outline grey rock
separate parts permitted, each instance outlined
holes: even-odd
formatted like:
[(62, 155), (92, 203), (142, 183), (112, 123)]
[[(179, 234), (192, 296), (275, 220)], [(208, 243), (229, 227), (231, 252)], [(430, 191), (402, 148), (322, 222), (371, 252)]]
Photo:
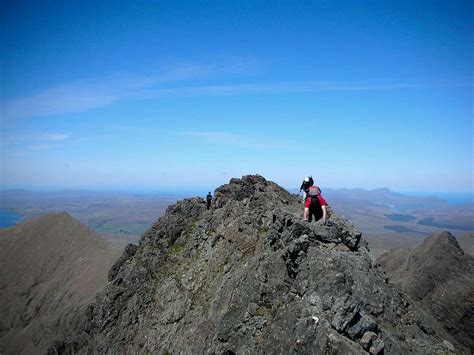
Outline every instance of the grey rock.
[(331, 324), (336, 330), (342, 333), (346, 332), (349, 326), (358, 316), (360, 308), (360, 304), (353, 302), (348, 296), (339, 300), (335, 303), (333, 308), (334, 314)]
[(377, 334), (373, 332), (369, 331), (366, 331), (360, 340), (360, 344), (362, 345), (364, 349), (369, 350), (373, 342), (373, 341), (377, 339)]
[(453, 353), (455, 352), (455, 348), (448, 340), (444, 340), (443, 343), (443, 345), (447, 351), (449, 351)]
[(249, 314), (253, 316), (253, 314), (254, 316), (258, 307), (257, 304), (252, 302), (252, 303), (249, 304), (248, 309)]
[(361, 338), (364, 333), (371, 331), (376, 332), (378, 331), (378, 327), (375, 321), (371, 317), (367, 315), (363, 312), (359, 312), (357, 321), (353, 325), (349, 327), (348, 332), (347, 332), (350, 338), (356, 340)]
[(369, 350), (370, 353), (373, 354), (382, 354), (384, 350), (385, 345), (383, 341), (379, 339), (375, 339), (372, 344), (372, 345)]

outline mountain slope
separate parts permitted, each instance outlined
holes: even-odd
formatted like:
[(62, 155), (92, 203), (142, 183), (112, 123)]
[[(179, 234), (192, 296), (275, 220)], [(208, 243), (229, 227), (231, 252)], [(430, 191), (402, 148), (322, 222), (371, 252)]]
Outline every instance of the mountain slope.
[(469, 232), (457, 238), (458, 241), (460, 245), (464, 252), (474, 257), (474, 232)]
[(474, 335), (472, 331), (474, 327), (474, 259), (462, 251), (456, 239), (448, 231), (441, 234), (429, 236), (418, 248), (396, 250), (383, 254), (378, 260), (390, 276), (391, 280), (402, 290), (410, 295), (419, 302), (444, 324), (445, 328), (460, 342), (474, 351)]
[(203, 198), (187, 199), (169, 207), (166, 213), (142, 238), (138, 246), (129, 246), (109, 274), (109, 284), (105, 292), (87, 311), (89, 320), (75, 336), (56, 343), (49, 349), (51, 353), (210, 353), (220, 354), (247, 353), (368, 353), (435, 353), (444, 349), (443, 339), (453, 341), (434, 319), (413, 305), (411, 301), (387, 282), (382, 272), (374, 263), (359, 232), (346, 220), (334, 214), (326, 226), (320, 222), (311, 224), (301, 221), (302, 208), (298, 197), (257, 175), (235, 179), (217, 189), (212, 209), (207, 212)]
[(77, 314), (83, 315), (85, 305), (94, 300), (96, 293), (105, 286), (108, 269), (119, 256), (119, 250), (111, 247), (98, 235), (65, 213), (53, 213), (28, 222), (22, 223), (12, 228), (0, 230), (0, 315), (0, 350), (1, 354), (34, 353), (43, 353), (54, 339), (67, 335), (73, 330), (73, 325), (80, 323), (83, 319), (75, 319)]

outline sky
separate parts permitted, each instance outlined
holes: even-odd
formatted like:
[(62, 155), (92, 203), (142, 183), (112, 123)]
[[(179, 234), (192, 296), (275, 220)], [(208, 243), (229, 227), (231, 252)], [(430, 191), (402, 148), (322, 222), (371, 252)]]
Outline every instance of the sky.
[(473, 1), (146, 1), (1, 1), (0, 6), (0, 138), (1, 188), (89, 188), (100, 189), (211, 190), (235, 177), (257, 173), (286, 187), (298, 187), (305, 175), (312, 175), (319, 186), (375, 189), (384, 186), (397, 191), (473, 192)]

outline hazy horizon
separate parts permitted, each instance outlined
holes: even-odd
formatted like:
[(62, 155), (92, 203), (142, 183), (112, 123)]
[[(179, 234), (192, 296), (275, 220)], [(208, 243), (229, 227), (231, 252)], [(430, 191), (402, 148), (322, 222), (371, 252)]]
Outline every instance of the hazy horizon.
[[(220, 185), (207, 188), (188, 188), (182, 189), (176, 188), (144, 187), (122, 187), (112, 186), (106, 187), (102, 186), (96, 187), (76, 187), (72, 188), (68, 187), (16, 187), (0, 186), (0, 190), (5, 192), (18, 190), (36, 193), (46, 192), (55, 193), (85, 193), (89, 192), (100, 193), (114, 193), (135, 194), (152, 195), (152, 194), (168, 196), (185, 197), (203, 195), (210, 191), (213, 193)], [(322, 189), (327, 189), (335, 191), (342, 190), (362, 190), (370, 192), (382, 189), (387, 189), (391, 192), (403, 195), (417, 197), (435, 197), (446, 200), (451, 204), (470, 204), (474, 203), (474, 193), (469, 191), (403, 191), (391, 189), (390, 187), (384, 186), (372, 189), (366, 189), (358, 187), (343, 187), (321, 186)], [(297, 194), (300, 186), (281, 186), (289, 191)], [(228, 180), (222, 184), (228, 183)]]

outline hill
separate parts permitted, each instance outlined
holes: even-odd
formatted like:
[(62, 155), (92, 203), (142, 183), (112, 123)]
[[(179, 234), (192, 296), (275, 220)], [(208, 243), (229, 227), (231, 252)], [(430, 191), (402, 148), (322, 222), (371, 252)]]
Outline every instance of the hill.
[(93, 301), (97, 293), (104, 288), (107, 278), (107, 272), (119, 255), (119, 249), (113, 248), (97, 234), (65, 213), (52, 213), (7, 229), (0, 229), (0, 322), (0, 354), (26, 354), (46, 352), (48, 345), (57, 338), (65, 336), (74, 330), (74, 325), (84, 321), (83, 317), (75, 318), (79, 315), (83, 316), (86, 305)]
[(474, 258), (464, 253), (455, 239), (448, 231), (440, 234), (429, 236), (419, 247), (412, 249), (400, 249), (383, 254), (378, 260), (390, 277), (391, 281), (399, 287), (402, 291), (406, 292), (444, 324), (445, 329), (451, 333), (456, 339), (474, 352), (474, 335), (472, 331), (474, 327)]
[(212, 209), (208, 211), (202, 198), (185, 199), (169, 207), (164, 215), (143, 236), (138, 246), (130, 245), (109, 273), (109, 283), (104, 293), (87, 310), (88, 320), (73, 337), (56, 342), (50, 349), (50, 353), (209, 353), (224, 354), (247, 353), (304, 353), (319, 354), (354, 353), (395, 354), (412, 352), (431, 354), (448, 349), (442, 340), (453, 342), (458, 350), (463, 348), (434, 318), (424, 312), (386, 280), (382, 271), (374, 262), (360, 233), (344, 218), (333, 214), (327, 224), (301, 222), (301, 205), (299, 199), (277, 185), (257, 175), (234, 179), (216, 190)]

